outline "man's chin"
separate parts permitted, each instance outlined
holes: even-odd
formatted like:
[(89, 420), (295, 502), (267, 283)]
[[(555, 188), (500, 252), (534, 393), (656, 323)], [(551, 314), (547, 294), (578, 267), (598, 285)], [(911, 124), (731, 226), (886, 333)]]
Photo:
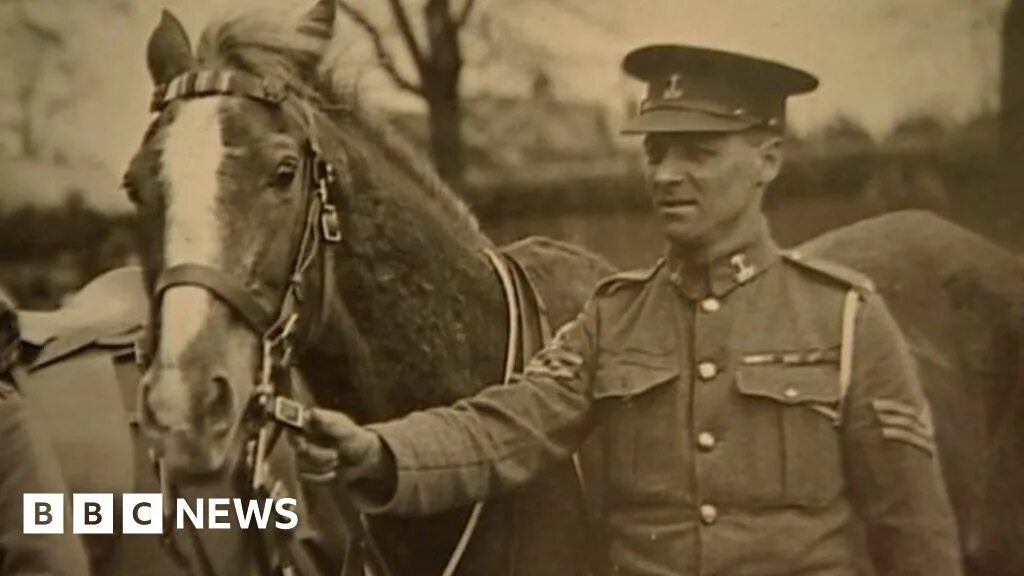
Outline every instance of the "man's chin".
[(666, 240), (671, 247), (687, 252), (699, 250), (704, 246), (705, 242), (704, 234), (700, 231), (692, 228), (672, 227), (668, 227), (665, 231)]

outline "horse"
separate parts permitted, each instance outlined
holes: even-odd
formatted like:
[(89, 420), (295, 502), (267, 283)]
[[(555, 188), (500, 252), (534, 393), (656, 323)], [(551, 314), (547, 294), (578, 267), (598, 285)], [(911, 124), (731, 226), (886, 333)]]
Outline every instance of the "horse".
[(1018, 544), (1024, 532), (1024, 510), (1020, 496), (1024, 491), (1024, 470), (1020, 460), (1024, 406), (1021, 383), (1024, 366), (1024, 325), (1021, 321), (1024, 289), (1024, 264), (1020, 258), (976, 234), (927, 212), (910, 210), (883, 215), (829, 232), (798, 247), (798, 251), (836, 261), (869, 275), (885, 299), (907, 339), (932, 410), (940, 464), (956, 517), (968, 574), (972, 576), (1006, 576), (1024, 573), (1024, 557)]
[[(574, 246), (536, 238), (498, 249), (482, 232), (464, 201), (451, 191), (413, 150), (332, 79), (339, 73), (325, 56), (337, 16), (333, 0), (321, 0), (295, 23), (248, 12), (212, 22), (205, 28), (195, 50), (180, 23), (167, 12), (149, 40), (146, 58), (155, 87), (155, 117), (125, 175), (125, 187), (137, 210), (142, 267), (151, 299), (149, 366), (142, 383), (140, 415), (169, 477), (184, 486), (246, 466), (246, 448), (253, 440), (252, 414), (305, 389), (312, 403), (345, 412), (360, 422), (382, 421), (425, 407), (447, 404), (505, 378), (510, 356), (509, 342), (521, 321), (511, 314), (503, 267), (521, 268), (520, 283), (535, 286), (537, 309), (543, 308), (551, 324), (565, 324), (577, 314), (599, 279), (613, 271), (605, 261)], [(382, 557), (394, 574), (581, 574), (586, 571), (585, 514), (572, 463), (567, 461), (520, 491), (478, 507), (424, 518), (368, 518), (369, 557)], [(335, 502), (343, 515), (344, 486), (335, 485)], [(362, 532), (361, 519), (345, 523), (349, 532)], [(292, 411), (290, 424), (301, 425), (301, 406)]]

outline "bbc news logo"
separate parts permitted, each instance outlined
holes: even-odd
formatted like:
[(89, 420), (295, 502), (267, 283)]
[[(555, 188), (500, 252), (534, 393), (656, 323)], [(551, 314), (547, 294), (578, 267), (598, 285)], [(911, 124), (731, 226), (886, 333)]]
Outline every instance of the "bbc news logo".
[[(295, 498), (265, 499), (215, 498), (189, 500), (179, 497), (174, 502), (174, 528), (216, 529), (249, 528), (291, 530), (298, 525), (297, 504)], [(122, 495), (120, 511), (120, 534), (162, 534), (165, 528), (164, 497), (158, 493), (127, 493)], [(73, 534), (114, 534), (116, 511), (113, 494), (91, 493), (77, 493), (72, 495), (71, 517)], [(23, 498), (23, 533), (28, 534), (62, 534), (65, 530), (65, 495), (61, 493), (24, 493)]]

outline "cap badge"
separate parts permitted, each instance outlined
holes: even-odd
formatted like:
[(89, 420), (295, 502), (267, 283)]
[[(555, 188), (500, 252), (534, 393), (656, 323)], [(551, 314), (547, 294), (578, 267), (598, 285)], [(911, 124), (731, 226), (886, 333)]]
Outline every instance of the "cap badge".
[(670, 100), (679, 99), (683, 97), (685, 92), (682, 87), (682, 75), (675, 73), (670, 76), (667, 87), (663, 93), (663, 98)]

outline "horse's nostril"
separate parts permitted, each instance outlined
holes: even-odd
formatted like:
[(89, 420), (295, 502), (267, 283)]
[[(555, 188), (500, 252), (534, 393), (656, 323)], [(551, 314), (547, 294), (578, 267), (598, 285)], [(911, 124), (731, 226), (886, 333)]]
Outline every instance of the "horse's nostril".
[(232, 411), (232, 391), (228, 377), (219, 373), (211, 378), (209, 391), (205, 399), (204, 411), (212, 428), (218, 430), (227, 428), (231, 425), (230, 418)]

